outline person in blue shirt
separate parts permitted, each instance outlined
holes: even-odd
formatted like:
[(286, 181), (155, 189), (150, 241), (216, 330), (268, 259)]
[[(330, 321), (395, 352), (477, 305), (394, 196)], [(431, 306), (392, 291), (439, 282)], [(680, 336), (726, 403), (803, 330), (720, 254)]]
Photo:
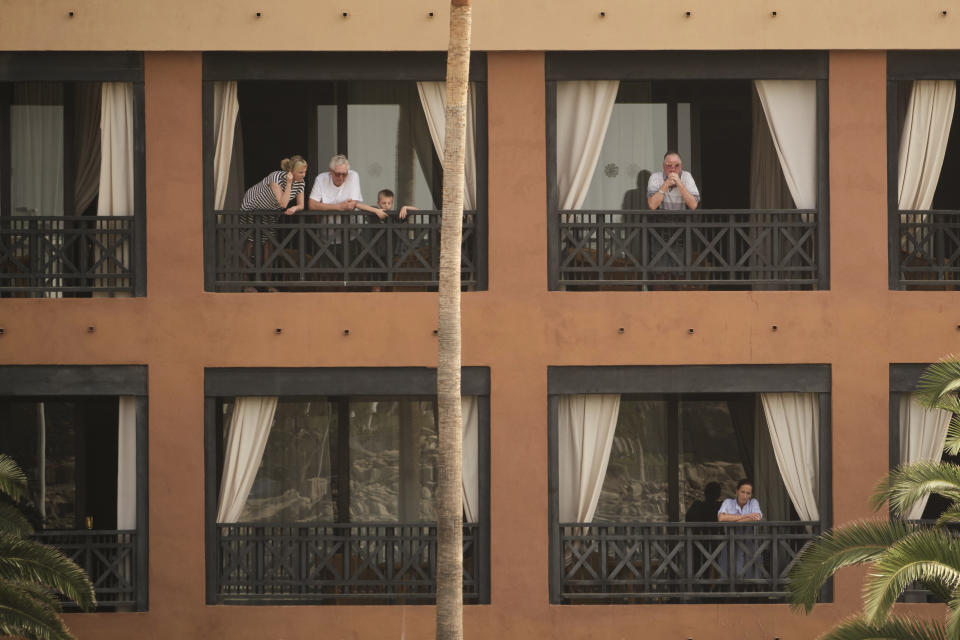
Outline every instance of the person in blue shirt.
[(736, 499), (730, 498), (724, 500), (717, 515), (718, 522), (746, 522), (762, 520), (763, 515), (757, 498), (753, 498), (753, 482), (747, 478), (738, 481)]

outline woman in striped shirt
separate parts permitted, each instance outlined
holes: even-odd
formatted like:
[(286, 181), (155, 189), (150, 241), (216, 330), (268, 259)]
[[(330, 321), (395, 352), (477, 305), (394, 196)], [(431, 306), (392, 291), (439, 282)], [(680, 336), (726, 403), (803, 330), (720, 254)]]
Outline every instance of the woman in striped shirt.
[[(307, 161), (298, 155), (281, 160), (281, 170), (273, 172), (247, 190), (241, 204), (241, 211), (283, 210), (284, 214), (289, 216), (304, 209), (304, 180), (307, 170)], [(267, 238), (276, 239), (276, 226), (280, 216), (272, 215), (261, 215), (256, 217), (264, 226), (260, 228), (259, 243), (263, 249), (263, 264), (267, 265), (270, 248), (267, 244)], [(253, 259), (256, 229), (251, 229), (247, 233), (247, 254), (249, 259)], [(255, 218), (252, 213), (240, 215), (241, 224), (252, 226)]]

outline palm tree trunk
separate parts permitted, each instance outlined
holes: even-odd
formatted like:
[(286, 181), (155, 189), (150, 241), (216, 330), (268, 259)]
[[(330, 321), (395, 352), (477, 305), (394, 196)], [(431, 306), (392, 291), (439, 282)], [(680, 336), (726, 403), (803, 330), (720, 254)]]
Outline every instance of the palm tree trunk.
[(437, 640), (461, 640), (463, 636), (462, 617), (462, 464), (460, 272), (463, 208), (466, 119), (471, 31), (471, 0), (451, 0), (450, 34), (447, 60), (445, 134), (438, 314), (438, 402), (439, 428), (438, 545), (436, 635)]

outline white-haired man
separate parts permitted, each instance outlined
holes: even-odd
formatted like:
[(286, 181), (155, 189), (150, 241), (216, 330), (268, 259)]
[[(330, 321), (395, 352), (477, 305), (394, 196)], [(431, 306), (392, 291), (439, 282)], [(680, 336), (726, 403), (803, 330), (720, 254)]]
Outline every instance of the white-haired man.
[(381, 220), (387, 218), (387, 213), (378, 208), (369, 206), (363, 203), (358, 173), (349, 168), (349, 161), (345, 155), (337, 154), (332, 157), (329, 164), (329, 171), (321, 173), (315, 179), (308, 201), (308, 209), (314, 211), (333, 211), (348, 212), (357, 209), (375, 215)]

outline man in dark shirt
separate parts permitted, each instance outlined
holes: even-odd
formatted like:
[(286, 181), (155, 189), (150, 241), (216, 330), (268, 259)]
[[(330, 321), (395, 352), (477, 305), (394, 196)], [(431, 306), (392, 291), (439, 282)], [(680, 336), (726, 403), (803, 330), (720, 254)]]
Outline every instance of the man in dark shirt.
[(704, 500), (695, 501), (687, 511), (685, 517), (685, 522), (716, 522), (720, 505), (721, 485), (717, 482), (709, 482), (704, 489)]

